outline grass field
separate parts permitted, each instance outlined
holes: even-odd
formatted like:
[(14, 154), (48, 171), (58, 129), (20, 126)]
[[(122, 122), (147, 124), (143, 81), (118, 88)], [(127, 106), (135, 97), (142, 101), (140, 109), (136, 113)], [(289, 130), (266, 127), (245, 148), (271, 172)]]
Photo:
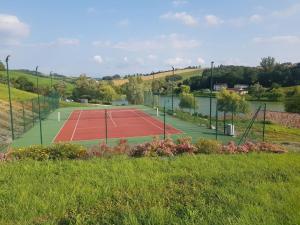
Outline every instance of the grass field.
[[(17, 78), (22, 76), (27, 78), (29, 81), (33, 82), (34, 86), (36, 86), (36, 76), (26, 73), (25, 73), (18, 71), (12, 71), (14, 70), (10, 71), (10, 77), (13, 78)], [(42, 86), (49, 86), (51, 85), (51, 81), (50, 77), (39, 77), (39, 85)], [(67, 92), (70, 93), (72, 92), (74, 85), (68, 82), (66, 82), (67, 88)], [(53, 84), (54, 84), (60, 81), (56, 78), (53, 78)], [(0, 71), (0, 75), (2, 75), (6, 76), (6, 72), (4, 71)]]
[(11, 224), (205, 224), (221, 225), (226, 224), (249, 224), (284, 225), (300, 223), (300, 153), (289, 153), (284, 155), (268, 154), (230, 155), (209, 155), (185, 156), (170, 158), (151, 158), (131, 159), (124, 157), (116, 157), (109, 159), (96, 159), (84, 161), (48, 161), (44, 162), (30, 161), (23, 161), (7, 163), (0, 163), (0, 224), (6, 225)]
[[(11, 88), (11, 93), (12, 101), (20, 101), (29, 100), (37, 97), (37, 95), (33, 93), (28, 92), (13, 88)], [(7, 101), (8, 101), (8, 92), (7, 85), (6, 85), (0, 83), (0, 100)]]
[[(181, 70), (176, 70), (175, 73), (176, 75), (180, 75), (185, 79), (189, 78), (193, 76), (197, 76), (202, 73), (202, 70), (196, 69), (179, 69)], [(163, 79), (167, 76), (169, 76), (173, 74), (172, 70), (167, 72), (163, 72), (154, 74), (154, 79)], [(123, 79), (119, 80), (113, 80), (113, 83), (118, 86), (128, 82), (128, 79)], [(147, 76), (141, 76), (141, 78), (145, 81), (151, 81), (153, 78), (153, 76), (151, 75)]]

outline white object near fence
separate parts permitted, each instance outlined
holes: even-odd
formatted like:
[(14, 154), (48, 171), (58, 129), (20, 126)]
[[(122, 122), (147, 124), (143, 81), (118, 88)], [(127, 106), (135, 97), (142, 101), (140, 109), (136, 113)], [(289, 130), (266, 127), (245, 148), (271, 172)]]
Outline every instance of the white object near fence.
[(226, 134), (230, 136), (235, 136), (235, 128), (233, 124), (227, 124), (226, 129)]
[(156, 109), (156, 115), (158, 118), (159, 115), (159, 111), (157, 107)]
[(61, 115), (59, 111), (58, 113), (58, 121), (59, 123), (61, 119)]

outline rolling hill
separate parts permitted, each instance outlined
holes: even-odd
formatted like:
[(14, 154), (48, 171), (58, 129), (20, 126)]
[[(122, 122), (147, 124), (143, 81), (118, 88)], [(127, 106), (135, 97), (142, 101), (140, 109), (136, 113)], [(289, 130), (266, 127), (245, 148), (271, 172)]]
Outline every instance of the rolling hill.
[[(11, 70), (10, 72), (10, 76), (12, 80), (13, 78), (17, 79), (19, 77), (26, 77), (29, 81), (33, 82), (34, 86), (36, 86), (36, 76), (31, 74), (15, 70)], [(39, 85), (42, 86), (50, 86), (51, 84), (51, 78), (46, 76), (39, 76)], [(75, 86), (68, 81), (69, 80), (63, 80), (66, 82), (67, 88), (67, 92), (71, 93), (74, 87)], [(53, 79), (53, 84), (57, 83), (62, 80), (55, 77)], [(1, 75), (6, 77), (6, 72), (4, 71), (0, 71), (0, 77)]]
[[(180, 75), (185, 79), (189, 78), (193, 76), (197, 76), (202, 74), (202, 69), (178, 69), (180, 70), (175, 70), (175, 75)], [(164, 72), (156, 73), (152, 75), (145, 76), (141, 76), (141, 78), (145, 81), (150, 81), (154, 78), (155, 79), (164, 79), (164, 78), (173, 74), (172, 71), (166, 71), (168, 72)], [(128, 82), (128, 79), (121, 79), (117, 80), (113, 80), (114, 85), (119, 86)]]

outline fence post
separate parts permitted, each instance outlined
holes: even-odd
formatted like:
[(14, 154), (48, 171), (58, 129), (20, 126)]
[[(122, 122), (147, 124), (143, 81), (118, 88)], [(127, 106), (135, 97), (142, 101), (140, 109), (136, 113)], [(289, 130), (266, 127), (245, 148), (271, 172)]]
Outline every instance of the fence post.
[(264, 108), (263, 123), (263, 143), (265, 140), (265, 132), (266, 118), (266, 103), (264, 103)]
[(224, 130), (224, 136), (226, 132), (226, 113), (224, 110), (224, 118), (223, 122)]
[(218, 102), (216, 102), (216, 117), (215, 132), (215, 137), (217, 141), (218, 139)]
[(196, 102), (195, 95), (193, 95), (194, 99), (193, 98), (194, 102), (193, 105), (194, 103), (194, 119), (196, 115)]
[(164, 141), (166, 137), (166, 118), (165, 105), (164, 106), (164, 122), (163, 126), (164, 136)]
[(37, 87), (38, 101), (39, 117), (40, 133), (40, 141), (41, 145), (43, 145), (43, 141), (42, 128), (41, 113), (40, 101), (39, 88), (39, 82), (37, 73), (38, 67), (36, 67), (36, 71), (37, 83)]
[(105, 109), (105, 135), (106, 145), (108, 142), (108, 131), (107, 116), (107, 109)]
[(26, 120), (25, 122), (26, 118), (25, 120), (25, 114), (24, 103), (22, 100), (22, 109), (23, 115), (23, 119), (24, 133), (26, 130)]
[(34, 109), (34, 102), (32, 98), (32, 117), (33, 127), (35, 123)]

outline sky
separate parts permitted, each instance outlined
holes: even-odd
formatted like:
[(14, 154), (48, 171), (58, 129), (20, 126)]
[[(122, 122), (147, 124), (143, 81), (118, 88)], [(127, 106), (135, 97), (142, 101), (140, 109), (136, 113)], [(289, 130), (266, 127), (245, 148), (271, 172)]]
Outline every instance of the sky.
[(42, 0), (0, 0), (0, 60), (4, 61), (7, 54), (11, 55), (9, 64), (11, 68), (32, 70), (38, 65), (41, 72), (47, 73), (51, 71), (62, 74), (75, 76), (84, 73), (94, 77), (118, 74), (123, 75), (135, 73), (149, 73), (153, 71), (168, 70), (173, 66), (177, 68), (200, 65), (207, 68), (212, 60), (217, 65), (245, 65), (254, 66), (258, 65), (262, 57), (273, 56), (280, 62), (300, 62), (300, 0), (228, 0), (220, 1), (212, 0), (208, 1), (196, 0), (118, 0)]

